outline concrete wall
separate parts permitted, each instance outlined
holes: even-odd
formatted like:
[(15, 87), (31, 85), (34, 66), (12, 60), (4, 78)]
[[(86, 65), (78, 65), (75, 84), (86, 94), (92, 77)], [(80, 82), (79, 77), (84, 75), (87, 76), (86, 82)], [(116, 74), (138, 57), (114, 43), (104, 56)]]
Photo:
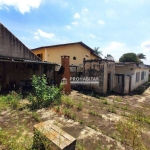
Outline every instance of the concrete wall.
[[(98, 58), (89, 52), (91, 51), (80, 44), (73, 44), (71, 45), (63, 45), (52, 47), (44, 48), (33, 50), (34, 54), (41, 54), (42, 52), (43, 56), (43, 60), (45, 61), (61, 64), (61, 60), (60, 57), (64, 55), (70, 56), (70, 66), (71, 64), (76, 65), (83, 64), (83, 59), (85, 58), (87, 60), (91, 59), (95, 59)], [(73, 59), (73, 57), (76, 57), (76, 60)]]
[(134, 69), (132, 69), (138, 67), (134, 64), (130, 64), (132, 65), (119, 66), (115, 66), (115, 73), (118, 74), (132, 75), (134, 74)]
[[(97, 84), (85, 85), (84, 88), (90, 90), (100, 93), (105, 93), (109, 92), (113, 90), (114, 76), (115, 63), (113, 61), (99, 60), (87, 60), (89, 61), (84, 61), (84, 76), (87, 77), (98, 77), (99, 79), (99, 84)], [(110, 78), (108, 82), (108, 79), (108, 73), (110, 73)]]
[[(104, 61), (104, 80), (103, 93), (105, 93), (113, 90), (114, 86), (114, 81), (115, 67), (115, 62), (111, 61)], [(109, 80), (108, 74), (110, 74), (110, 78)]]
[(7, 57), (21, 58), (22, 59), (35, 60), (40, 61), (40, 59), (35, 55), (17, 38), (6, 28), (1, 24), (0, 25), (0, 56)]

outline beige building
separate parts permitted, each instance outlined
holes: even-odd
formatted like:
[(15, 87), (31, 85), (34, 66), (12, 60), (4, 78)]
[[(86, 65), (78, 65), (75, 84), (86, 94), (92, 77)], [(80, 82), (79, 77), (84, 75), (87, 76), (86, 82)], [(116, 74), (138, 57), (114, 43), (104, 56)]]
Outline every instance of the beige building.
[(94, 50), (82, 42), (75, 42), (77, 43), (72, 43), (62, 44), (49, 46), (39, 47), (31, 50), (35, 54), (44, 61), (55, 63), (61, 64), (61, 56), (65, 55), (70, 56), (70, 65), (76, 65), (83, 64), (83, 60), (97, 59), (101, 59), (94, 51)]

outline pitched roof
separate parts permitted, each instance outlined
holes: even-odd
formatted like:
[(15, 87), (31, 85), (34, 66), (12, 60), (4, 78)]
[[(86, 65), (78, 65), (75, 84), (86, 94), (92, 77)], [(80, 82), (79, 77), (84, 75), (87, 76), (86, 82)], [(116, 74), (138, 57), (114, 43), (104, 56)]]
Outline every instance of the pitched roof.
[(99, 58), (102, 58), (96, 54), (94, 50), (85, 44), (81, 41), (79, 42), (70, 43), (62, 44), (54, 45), (46, 46), (42, 46), (37, 48), (31, 49), (32, 51), (37, 50), (43, 48), (57, 47), (61, 46), (72, 45), (79, 44), (84, 47), (88, 49), (90, 52), (90, 53)]

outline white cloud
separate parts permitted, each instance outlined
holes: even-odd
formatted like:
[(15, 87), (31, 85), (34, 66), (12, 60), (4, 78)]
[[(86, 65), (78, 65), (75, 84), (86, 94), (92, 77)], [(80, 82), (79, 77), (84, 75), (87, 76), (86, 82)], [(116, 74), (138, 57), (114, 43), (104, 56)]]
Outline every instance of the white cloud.
[(65, 26), (69, 29), (71, 29), (71, 27), (69, 26)]
[(98, 24), (103, 25), (105, 25), (105, 22), (103, 20), (99, 20), (98, 23)]
[(17, 10), (21, 12), (23, 14), (27, 12), (30, 12), (30, 9), (33, 8), (38, 8), (42, 1), (43, 0), (0, 0), (0, 7), (2, 8), (8, 6), (12, 6)]
[(77, 13), (75, 13), (74, 17), (75, 19), (79, 19), (80, 17), (81, 16)]
[(56, 34), (51, 33), (47, 33), (43, 31), (40, 29), (38, 29), (37, 32), (33, 33), (36, 35), (33, 37), (37, 40), (38, 39), (39, 40), (38, 36), (39, 38), (39, 36), (42, 37), (50, 39), (56, 36), (54, 35)]
[(82, 11), (83, 15), (84, 14), (88, 12), (88, 9), (87, 8), (83, 8)]
[(125, 44), (117, 42), (113, 42), (109, 43), (109, 45), (105, 47), (100, 49), (102, 52), (104, 57), (105, 56), (108, 54), (110, 54), (114, 57), (115, 61), (118, 61), (121, 56), (125, 53), (130, 52), (130, 49), (125, 46)]
[(90, 34), (89, 37), (91, 38), (96, 39), (96, 36), (92, 34)]
[(40, 40), (39, 36), (36, 36), (35, 34), (34, 39), (36, 40)]
[(70, 24), (74, 25), (78, 25), (78, 22), (73, 22)]

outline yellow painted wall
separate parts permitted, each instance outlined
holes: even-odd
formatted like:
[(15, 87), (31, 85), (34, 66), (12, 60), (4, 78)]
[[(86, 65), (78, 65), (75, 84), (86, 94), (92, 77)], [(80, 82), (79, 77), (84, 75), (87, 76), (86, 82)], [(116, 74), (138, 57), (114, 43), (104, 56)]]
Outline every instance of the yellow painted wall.
[(46, 53), (46, 49), (44, 48), (40, 48), (42, 49), (38, 49), (34, 51), (32, 51), (35, 55), (40, 54), (42, 53), (43, 57), (42, 59), (43, 61), (47, 61)]
[[(97, 57), (91, 54), (90, 55), (90, 51), (84, 47), (79, 44), (73, 44), (71, 45), (66, 45), (55, 47), (44, 48), (32, 51), (36, 54), (36, 55), (43, 52), (45, 56), (43, 60), (45, 61), (61, 64), (61, 56), (66, 55), (70, 56), (70, 64), (76, 65), (83, 64), (83, 58), (86, 58), (86, 60), (91, 59), (96, 59)], [(76, 60), (73, 60), (73, 57), (76, 57)], [(89, 57), (85, 56), (88, 55)], [(47, 55), (47, 59), (46, 57)]]

